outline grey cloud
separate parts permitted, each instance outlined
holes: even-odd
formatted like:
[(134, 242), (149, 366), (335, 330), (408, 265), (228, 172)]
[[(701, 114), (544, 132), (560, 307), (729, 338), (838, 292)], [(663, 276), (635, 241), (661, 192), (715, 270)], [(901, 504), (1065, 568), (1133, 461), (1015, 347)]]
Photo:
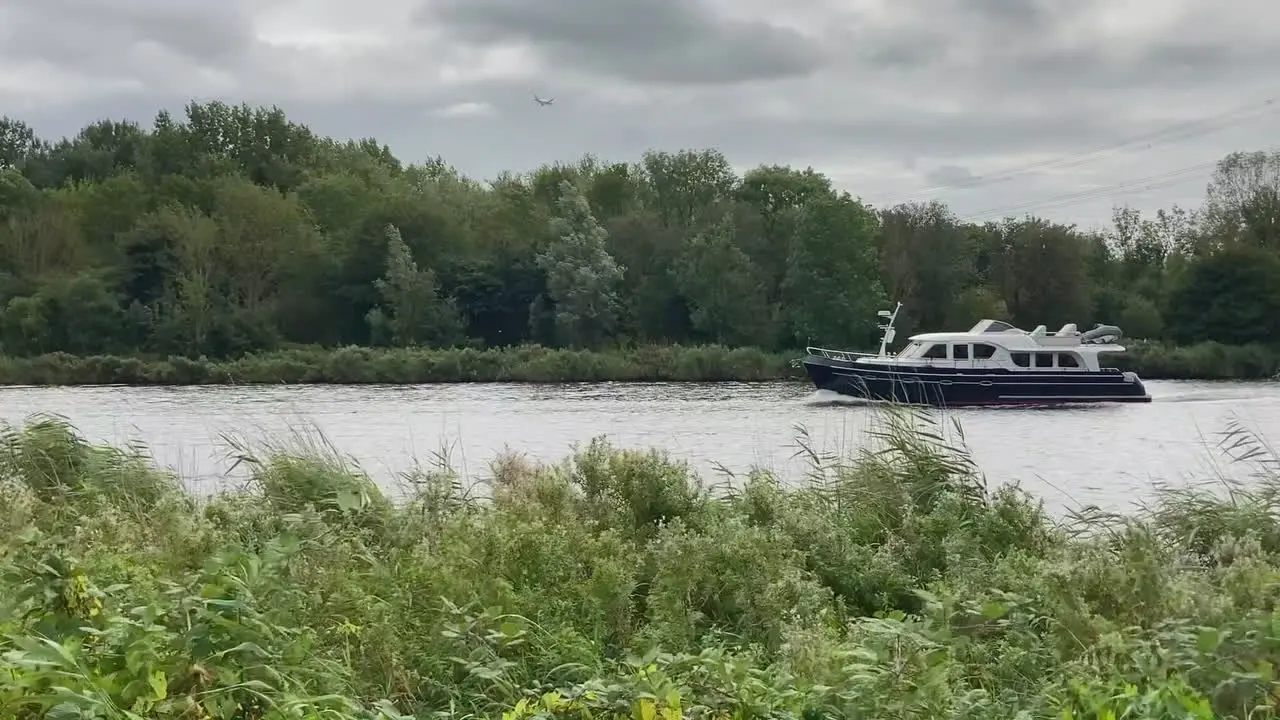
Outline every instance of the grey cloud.
[(47, 60), (58, 64), (88, 67), (103, 63), (114, 64), (140, 43), (151, 42), (181, 56), (203, 63), (226, 62), (255, 42), (250, 18), (235, 1), (225, 4), (186, 0), (9, 0), (6, 9), (11, 14), (9, 38), (0, 49), (0, 55), (14, 58)]
[(1003, 115), (996, 112), (975, 110), (972, 114), (957, 117), (952, 114), (917, 112), (908, 117), (888, 112), (868, 112), (859, 117), (842, 120), (816, 118), (796, 120), (744, 119), (734, 122), (683, 123), (675, 132), (697, 140), (699, 144), (716, 144), (716, 138), (732, 137), (740, 151), (751, 152), (750, 147), (755, 142), (780, 153), (814, 157), (838, 153), (863, 155), (869, 158), (884, 158), (890, 149), (910, 148), (917, 157), (938, 159), (962, 156), (1035, 152), (1068, 153), (1093, 145), (1114, 141), (1126, 126), (1115, 119), (1085, 111), (1069, 112), (1034, 118)]
[(701, 0), (537, 0), (428, 0), (418, 18), (424, 23), (437, 23), (482, 43), (521, 39), (543, 46), (559, 59), (589, 71), (598, 69), (628, 80), (697, 84), (793, 77), (809, 73), (819, 67), (823, 57), (811, 39), (794, 30), (765, 23), (723, 19)]
[(1170, 86), (1192, 82), (1201, 82), (1242, 75), (1241, 70), (1256, 67), (1267, 67), (1273, 69), (1280, 65), (1280, 43), (1253, 44), (1248, 41), (1224, 43), (1208, 39), (1197, 39), (1189, 35), (1187, 39), (1169, 39), (1153, 45), (1134, 63), (1129, 66), (1134, 80), (1144, 77), (1158, 77)]
[[(815, 79), (803, 94), (792, 88), (787, 96), (805, 110), (799, 117), (762, 115), (758, 106), (769, 91), (720, 87), (697, 92), (698, 101), (675, 110), (663, 102), (624, 108), (598, 99), (557, 91), (557, 104), (547, 109), (535, 106), (524, 84), (495, 82), (470, 87), (467, 94), (440, 100), (441, 104), (466, 101), (485, 102), (496, 107), (496, 116), (518, 129), (507, 136), (513, 146), (565, 141), (570, 155), (613, 150), (630, 159), (650, 148), (719, 147), (735, 161), (788, 163), (796, 156), (814, 160), (839, 155), (899, 163), (905, 153), (922, 168), (956, 164), (945, 159), (995, 154), (1079, 152), (1158, 128), (1153, 124), (1133, 124), (1119, 114), (1098, 113), (1092, 107), (1050, 106), (1012, 114), (995, 105), (976, 104), (960, 114), (917, 107), (908, 109), (871, 102), (849, 109), (843, 89)], [(551, 159), (550, 148), (543, 155)]]
[[(853, 61), (873, 72), (911, 73), (922, 78), (952, 78), (960, 87), (985, 87), (988, 93), (1038, 93), (1186, 87), (1191, 84), (1256, 75), (1263, 68), (1280, 66), (1280, 41), (1263, 29), (1274, 20), (1280, 7), (1268, 7), (1250, 0), (1217, 9), (1216, 16), (1253, 17), (1242, 32), (1210, 26), (1216, 11), (1207, 0), (1194, 0), (1174, 6), (1185, 12), (1160, 36), (1118, 37), (1095, 26), (1106, 8), (1100, 0), (939, 0), (935, 3), (902, 4), (900, 13), (886, 22), (844, 29), (858, 39)], [(1153, 15), (1162, 9), (1154, 2), (1116, 0), (1110, 9), (1137, 10), (1149, 4)]]
[(945, 62), (948, 56), (948, 40), (946, 34), (941, 32), (922, 33), (917, 35), (891, 38), (869, 45), (864, 55), (865, 59), (872, 68), (896, 70), (901, 69), (907, 70), (939, 65)]
[(846, 25), (841, 31), (855, 37), (858, 57), (872, 67), (908, 70), (939, 70), (963, 61), (967, 64), (981, 64), (1015, 55), (1019, 58), (1056, 49), (1059, 34), (1072, 18), (1086, 17), (1096, 10), (1098, 0), (936, 0), (926, 3), (899, 3), (886, 20), (870, 16)]
[(944, 165), (931, 170), (926, 174), (925, 179), (930, 185), (941, 186), (959, 185), (972, 182), (977, 177), (968, 168), (955, 165)]
[[(914, 73), (916, 77), (952, 79), (957, 85), (978, 88), (988, 95), (1011, 94), (1043, 97), (1048, 102), (1078, 102), (1103, 99), (1097, 92), (1147, 91), (1162, 88), (1182, 88), (1203, 83), (1239, 81), (1280, 65), (1280, 41), (1261, 24), (1251, 31), (1229, 33), (1210, 26), (1206, 17), (1216, 11), (1204, 0), (1158, 37), (1116, 37), (1092, 28), (1102, 7), (1097, 0), (1060, 1), (1042, 0), (950, 0), (923, 12), (918, 5), (914, 16), (865, 38), (860, 58), (870, 69)], [(1247, 8), (1247, 0), (1234, 13), (1255, 18), (1254, 23), (1271, 23), (1277, 9)], [(1227, 6), (1220, 6), (1219, 15), (1234, 14)], [(1160, 13), (1160, 5), (1152, 4), (1151, 13)]]
[[(1128, 89), (1184, 88), (1194, 84), (1215, 82), (1248, 76), (1252, 68), (1280, 66), (1280, 45), (1222, 45), (1195, 39), (1161, 41), (1144, 47), (1125, 49), (1095, 47), (1051, 48), (1026, 56), (1019, 64), (996, 67), (993, 77), (1012, 87), (1025, 88), (1037, 85), (1063, 90), (1105, 90), (1116, 91)], [(1263, 99), (1259, 97), (1240, 97), (1239, 102)]]
[(953, 14), (969, 14), (1002, 30), (1025, 30), (1042, 29), (1052, 24), (1060, 13), (1071, 11), (1077, 12), (1090, 10), (1088, 3), (1079, 1), (1058, 2), (1054, 0), (952, 0), (951, 7)]
[[(822, 98), (823, 84), (815, 81), (812, 99), (800, 104), (812, 110), (799, 117), (761, 115), (757, 96), (722, 87), (705, 93), (703, 101), (679, 113), (660, 103), (651, 106), (623, 107), (569, 94), (550, 108), (536, 108), (523, 85), (494, 83), (457, 98), (490, 103), (497, 108), (497, 117), (516, 130), (501, 138), (512, 157), (524, 155), (528, 147), (541, 147), (542, 157), (551, 160), (593, 151), (619, 159), (633, 159), (646, 149), (675, 149), (687, 147), (718, 147), (736, 163), (822, 164), (825, 158), (864, 158), (868, 163), (889, 162), (923, 174), (930, 166), (967, 164), (972, 157), (1026, 153), (1075, 154), (1160, 127), (1154, 124), (1134, 125), (1118, 114), (1097, 113), (1088, 107), (1045, 108), (1043, 113), (1010, 114), (995, 107), (977, 105), (964, 114), (917, 109), (906, 111), (877, 104), (864, 105), (851, 112), (841, 104), (842, 97)], [(450, 143), (462, 149), (467, 143)], [(552, 147), (564, 148), (558, 156)]]

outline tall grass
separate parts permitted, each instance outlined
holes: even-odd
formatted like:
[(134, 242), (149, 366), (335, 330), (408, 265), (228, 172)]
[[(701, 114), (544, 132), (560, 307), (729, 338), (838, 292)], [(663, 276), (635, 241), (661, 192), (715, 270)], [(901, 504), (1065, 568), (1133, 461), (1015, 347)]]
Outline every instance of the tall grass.
[(1280, 639), (1280, 496), (1275, 454), (1240, 428), (1229, 428), (1222, 448), (1257, 471), (1249, 483), (1220, 480), (1218, 489), (1170, 486), (1150, 508), (1126, 517), (1085, 510), (1058, 524), (1017, 487), (990, 488), (963, 448), (929, 414), (894, 409), (873, 431), (873, 441), (851, 457), (827, 456), (803, 444), (812, 482), (792, 489), (760, 470), (730, 488), (716, 489), (660, 451), (624, 450), (595, 440), (558, 464), (535, 464), (511, 454), (492, 464), (484, 493), (471, 493), (446, 465), (407, 473), (408, 499), (391, 503), (356, 466), (324, 448), (241, 454), (251, 482), (241, 490), (198, 503), (139, 449), (91, 446), (58, 418), (36, 417), (0, 436), (0, 718), (611, 718), (1275, 718), (1279, 693), (1274, 670)]

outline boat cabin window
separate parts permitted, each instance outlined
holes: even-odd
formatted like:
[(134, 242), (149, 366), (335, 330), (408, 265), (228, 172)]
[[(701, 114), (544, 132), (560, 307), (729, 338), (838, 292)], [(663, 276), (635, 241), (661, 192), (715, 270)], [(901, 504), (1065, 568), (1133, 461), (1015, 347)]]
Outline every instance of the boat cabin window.
[(925, 358), (934, 359), (947, 359), (947, 346), (944, 344), (933, 344), (921, 355)]
[(996, 353), (996, 347), (992, 345), (984, 343), (976, 343), (972, 345), (974, 359), (991, 359)]
[(1077, 368), (1082, 367), (1077, 357), (1073, 353), (1051, 352), (1011, 352), (1011, 358), (1015, 365), (1026, 368), (1032, 367), (1033, 363), (1035, 368), (1041, 369), (1060, 368)]
[(969, 359), (969, 345), (965, 344), (956, 344), (952, 346), (952, 359), (957, 360), (965, 360)]

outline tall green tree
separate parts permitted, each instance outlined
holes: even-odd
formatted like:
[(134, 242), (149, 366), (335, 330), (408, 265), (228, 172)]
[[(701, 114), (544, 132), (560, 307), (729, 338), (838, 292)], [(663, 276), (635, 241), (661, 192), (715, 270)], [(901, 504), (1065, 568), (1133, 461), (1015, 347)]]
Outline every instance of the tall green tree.
[(692, 151), (686, 150), (675, 153), (665, 152), (646, 152), (642, 162), (652, 192), (654, 207), (664, 222), (689, 229), (705, 210), (732, 196), (737, 183), (737, 178), (727, 158), (717, 150)]
[[(1035, 218), (1008, 220), (998, 228), (999, 250), (994, 262), (996, 283), (1015, 324), (1030, 330), (1038, 325), (1057, 326), (1067, 323), (1088, 324), (1092, 319), (1092, 290), (1087, 271), (1091, 240), (1071, 227)], [(1058, 327), (1049, 327), (1054, 332)]]
[(1170, 329), (1176, 340), (1185, 343), (1208, 340), (1229, 344), (1259, 343), (1275, 344), (1280, 332), (1280, 255), (1255, 246), (1234, 243), (1207, 257), (1200, 258), (1190, 264), (1171, 295), (1168, 314)]
[(368, 321), (375, 339), (384, 338), (391, 343), (402, 346), (417, 345), (445, 346), (457, 343), (461, 336), (461, 321), (452, 298), (441, 298), (435, 274), (429, 269), (418, 267), (400, 233), (393, 224), (385, 227), (387, 260), (385, 276), (376, 281), (375, 285), (382, 298), (382, 305), (368, 312)]
[(126, 283), (126, 292), (130, 292), (148, 308), (157, 349), (185, 354), (220, 356), (234, 351), (234, 330), (223, 278), (225, 271), (218, 259), (218, 249), (221, 239), (217, 221), (200, 211), (189, 207), (169, 206), (141, 220), (137, 228), (128, 235), (127, 248), (136, 253), (136, 265)]
[(776, 309), (768, 303), (762, 277), (747, 255), (735, 245), (733, 219), (726, 217), (710, 229), (693, 237), (689, 240), (676, 265), (675, 271), (678, 289), (688, 302), (693, 326), (704, 338), (722, 344), (772, 347), (777, 343)]
[(811, 200), (831, 195), (833, 191), (830, 180), (811, 168), (801, 170), (775, 165), (763, 165), (745, 172), (736, 192), (737, 199), (757, 214), (760, 224), (758, 241), (753, 243), (746, 233), (739, 233), (739, 244), (764, 273), (770, 300), (777, 301), (785, 274), (789, 244), (793, 232), (789, 224), (794, 219), (795, 210)]
[(547, 275), (547, 297), (554, 306), (554, 321), (557, 339), (566, 346), (597, 347), (607, 340), (617, 328), (619, 305), (618, 291), (623, 277), (623, 269), (607, 251), (607, 233), (594, 216), (584, 196), (573, 184), (565, 180), (560, 183), (559, 212), (550, 224), (555, 238), (537, 258), (538, 267)]
[(875, 244), (877, 225), (874, 214), (866, 207), (846, 194), (838, 197), (822, 197), (809, 201), (798, 210), (783, 289), (784, 303), (794, 338), (800, 343), (809, 344), (865, 346), (873, 340), (877, 320), (874, 314), (886, 300), (880, 283)]
[(0, 116), (0, 170), (15, 169), (23, 169), (30, 160), (37, 156), (44, 147), (44, 143), (36, 134), (33, 128), (24, 122), (8, 116)]
[(935, 202), (902, 204), (880, 214), (879, 262), (882, 280), (889, 299), (905, 303), (899, 321), (904, 334), (917, 329), (937, 331), (956, 325), (968, 325), (980, 318), (958, 317), (952, 304), (970, 282), (975, 272), (973, 254), (968, 234), (951, 211), (943, 203)]
[(1280, 151), (1232, 152), (1219, 161), (1207, 190), (1205, 208), (1206, 220), (1213, 235), (1226, 242), (1241, 242), (1262, 248), (1280, 250)]
[(678, 287), (675, 269), (684, 246), (684, 232), (678, 228), (664, 224), (655, 211), (645, 209), (610, 219), (607, 227), (610, 252), (625, 270), (620, 295), (629, 335), (650, 342), (683, 342), (691, 340), (693, 331), (688, 306)]

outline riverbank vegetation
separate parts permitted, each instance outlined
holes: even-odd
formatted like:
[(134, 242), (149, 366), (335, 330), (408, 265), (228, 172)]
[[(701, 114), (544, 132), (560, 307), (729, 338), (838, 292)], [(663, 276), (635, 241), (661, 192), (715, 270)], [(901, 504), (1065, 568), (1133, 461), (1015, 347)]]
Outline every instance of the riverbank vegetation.
[[(753, 347), (770, 355), (811, 345), (871, 348), (876, 340), (874, 311), (897, 299), (905, 303), (899, 333), (969, 326), (981, 316), (1006, 318), (1021, 326), (1116, 323), (1154, 348), (1213, 342), (1280, 359), (1280, 214), (1280, 154), (1234, 153), (1221, 160), (1201, 208), (1144, 215), (1119, 208), (1112, 227), (1087, 230), (1030, 216), (987, 222), (963, 221), (938, 202), (871, 208), (812, 170), (763, 165), (738, 175), (717, 151), (647, 152), (638, 162), (606, 162), (592, 158), (479, 181), (463, 176), (439, 158), (408, 165), (372, 139), (348, 141), (320, 137), (279, 110), (213, 103), (190, 103), (181, 119), (161, 111), (148, 128), (126, 119), (94, 122), (74, 137), (47, 143), (17, 119), (0, 118), (0, 353), (11, 360), (49, 355), (230, 360), (296, 346), (478, 348), (524, 346), (626, 353), (628, 347), (657, 345)], [(1151, 362), (1200, 376), (1198, 363), (1176, 359)], [(668, 373), (626, 369), (621, 376), (668, 377)], [(316, 352), (294, 352), (317, 363), (340, 362)], [(38, 360), (24, 367), (47, 367), (64, 361)], [(293, 375), (325, 376), (316, 368)]]
[(811, 454), (812, 478), (792, 489), (761, 471), (729, 488), (706, 487), (684, 466), (661, 453), (617, 449), (597, 440), (558, 465), (536, 465), (511, 455), (495, 462), (483, 493), (471, 493), (448, 468), (430, 467), (404, 476), (405, 495), (393, 501), (353, 465), (331, 455), (285, 450), (240, 458), (252, 479), (245, 490), (197, 501), (135, 451), (90, 446), (55, 420), (37, 418), (0, 438), (0, 717), (161, 718), (639, 718), (883, 718), (887, 719), (1276, 718), (1276, 603), (1280, 593), (1280, 462), (1238, 429), (1224, 444), (1259, 472), (1255, 484), (1222, 493), (1165, 488), (1150, 509), (1121, 518), (1090, 510), (1058, 523), (1017, 488), (988, 488), (978, 469), (922, 415), (889, 412), (866, 452), (844, 459)]
[[(352, 346), (330, 349), (313, 347), (287, 348), (223, 359), (181, 357), (83, 356), (59, 353), (29, 357), (0, 357), (0, 385), (113, 385), (302, 384), (401, 384), (487, 382), (551, 383), (578, 382), (754, 382), (807, 379), (796, 354), (712, 345), (690, 346), (660, 345), (598, 351), (525, 345), (506, 348), (375, 348)], [(1210, 342), (1177, 348), (1138, 340), (1131, 343), (1127, 353), (1102, 357), (1103, 364), (1137, 372), (1145, 379), (1269, 379), (1280, 373), (1280, 356), (1263, 345), (1231, 346)]]
[(110, 356), (47, 355), (30, 358), (0, 358), (0, 385), (90, 385), (113, 384), (148, 385), (248, 384), (394, 384), (481, 382), (551, 383), (605, 381), (748, 382), (805, 378), (793, 354), (770, 354), (753, 348), (653, 346), (606, 352), (526, 346), (486, 349), (369, 348), (352, 346), (333, 350), (311, 347), (280, 350), (223, 360), (193, 359), (177, 356), (162, 359)]

